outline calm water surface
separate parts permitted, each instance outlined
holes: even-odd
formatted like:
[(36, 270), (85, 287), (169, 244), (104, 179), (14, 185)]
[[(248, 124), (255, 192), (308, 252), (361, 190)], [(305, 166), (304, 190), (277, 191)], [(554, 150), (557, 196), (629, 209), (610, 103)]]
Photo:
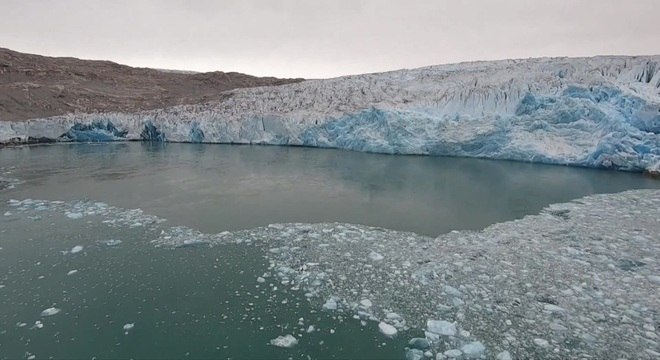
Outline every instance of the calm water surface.
[[(405, 342), (422, 331), (414, 328), (390, 340), (378, 333), (375, 322), (364, 326), (347, 314), (322, 312), (319, 304), (270, 280), (260, 284), (254, 280), (268, 270), (263, 246), (228, 245), (212, 248), (161, 249), (153, 246), (140, 228), (113, 228), (93, 219), (72, 220), (61, 214), (44, 213), (35, 217), (16, 216), (7, 199), (79, 200), (89, 199), (128, 209), (134, 208), (167, 219), (168, 226), (187, 226), (206, 233), (243, 229), (283, 222), (349, 222), (436, 236), (452, 230), (475, 229), (537, 212), (550, 203), (567, 201), (587, 194), (614, 192), (637, 188), (660, 188), (660, 183), (636, 174), (486, 160), (382, 155), (319, 149), (214, 145), (119, 143), (27, 147), (0, 149), (0, 168), (14, 168), (12, 176), (24, 181), (14, 189), (0, 190), (0, 215), (0, 238), (0, 358), (159, 358), (403, 358)], [(295, 348), (283, 349), (268, 345), (271, 338), (292, 333), (301, 341)], [(62, 311), (50, 317), (40, 317), (41, 311), (54, 305)], [(110, 247), (102, 244), (109, 239), (122, 239), (122, 244)], [(78, 254), (65, 253), (77, 244), (85, 248)], [(125, 333), (123, 325), (134, 322), (134, 328)]]

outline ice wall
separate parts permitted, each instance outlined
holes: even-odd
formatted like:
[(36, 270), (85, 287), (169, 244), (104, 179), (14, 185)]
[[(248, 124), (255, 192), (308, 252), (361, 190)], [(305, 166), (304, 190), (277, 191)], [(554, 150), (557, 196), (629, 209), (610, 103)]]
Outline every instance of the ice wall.
[(239, 143), (314, 146), (397, 154), (421, 154), (477, 157), (620, 169), (634, 171), (660, 172), (660, 56), (638, 57), (553, 58), (467, 63), (309, 81), (289, 85), (232, 90), (223, 101), (198, 105), (181, 106), (137, 113), (76, 114), (19, 122), (0, 122), (0, 142), (56, 139), (60, 141), (100, 141), (133, 140), (218, 143)]

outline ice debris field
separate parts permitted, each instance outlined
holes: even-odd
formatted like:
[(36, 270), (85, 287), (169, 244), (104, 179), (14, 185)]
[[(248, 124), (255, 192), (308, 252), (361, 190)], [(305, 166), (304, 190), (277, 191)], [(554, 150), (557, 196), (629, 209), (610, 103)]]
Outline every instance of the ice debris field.
[(660, 56), (586, 58), (549, 58), (465, 63), (301, 82), (294, 84), (227, 91), (224, 101), (131, 113), (75, 114), (18, 122), (0, 121), (0, 142), (105, 141), (127, 140), (284, 145), (322, 147), (395, 154), (418, 154), (475, 157), (660, 173)]
[(0, 190), (13, 189), (18, 185), (22, 183), (22, 181), (18, 179), (13, 177), (14, 169), (13, 167), (0, 167)]
[[(436, 238), (366, 226), (335, 223), (305, 224), (276, 224), (247, 230), (207, 234), (183, 226), (169, 227), (166, 220), (135, 209), (124, 209), (93, 201), (8, 200), (5, 217), (25, 217), (37, 222), (53, 215), (69, 221), (95, 221), (110, 227), (146, 230), (155, 246), (164, 250), (191, 247), (221, 248), (230, 244), (264, 247), (269, 266), (265, 273), (255, 275), (254, 283), (299, 291), (316, 309), (373, 327), (381, 333), (384, 341), (392, 337), (408, 337), (405, 359), (511, 359), (620, 358), (653, 359), (660, 357), (660, 333), (658, 326), (660, 307), (660, 243), (657, 235), (660, 229), (660, 190), (636, 190), (615, 194), (589, 196), (567, 203), (551, 205), (539, 214), (490, 226), (481, 231), (454, 231)], [(287, 334), (273, 334), (272, 347), (294, 348), (299, 340), (297, 331)], [(69, 256), (82, 255), (91, 244), (81, 244), (61, 251)], [(60, 316), (58, 306), (43, 309), (42, 317)], [(121, 239), (107, 239), (100, 246), (121, 246)], [(122, 327), (127, 336), (133, 331), (134, 323), (127, 323)], [(314, 326), (303, 324), (309, 333), (315, 331)]]

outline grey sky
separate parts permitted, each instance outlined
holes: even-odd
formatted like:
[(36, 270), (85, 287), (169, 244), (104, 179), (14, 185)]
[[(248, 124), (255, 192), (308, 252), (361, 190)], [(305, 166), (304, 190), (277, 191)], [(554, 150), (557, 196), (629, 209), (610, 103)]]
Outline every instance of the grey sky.
[(464, 61), (547, 56), (590, 56), (600, 54), (660, 54), (660, 0), (387, 0), (192, 0), (186, 1), (142, 0), (1, 0), (0, 5), (0, 46), (20, 51), (55, 56), (72, 56), (91, 59), (106, 59), (129, 65), (204, 71), (217, 70), (287, 77), (326, 77)]

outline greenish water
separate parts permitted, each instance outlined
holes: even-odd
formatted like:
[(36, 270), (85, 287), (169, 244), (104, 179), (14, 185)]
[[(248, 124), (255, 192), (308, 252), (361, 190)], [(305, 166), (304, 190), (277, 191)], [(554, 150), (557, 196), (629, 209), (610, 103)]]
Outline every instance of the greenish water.
[[(48, 146), (1, 149), (0, 168), (13, 168), (11, 176), (23, 181), (13, 189), (0, 190), (0, 216), (0, 239), (0, 359), (47, 358), (402, 358), (408, 338), (420, 335), (421, 329), (402, 330), (393, 340), (381, 335), (375, 322), (361, 323), (349, 313), (323, 312), (318, 302), (269, 278), (259, 283), (255, 279), (268, 271), (264, 244), (228, 244), (218, 247), (156, 248), (151, 242), (153, 234), (142, 226), (110, 226), (99, 217), (69, 218), (63, 213), (44, 209), (22, 216), (8, 203), (9, 199), (77, 200), (88, 199), (127, 209), (141, 208), (146, 213), (167, 219), (166, 226), (186, 226), (209, 234), (285, 222), (349, 222), (436, 236), (455, 229), (475, 229), (537, 212), (546, 205), (590, 194), (638, 188), (660, 188), (660, 183), (636, 174), (484, 160), (380, 155), (320, 149), (215, 145), (122, 143), (118, 144)], [(284, 334), (295, 334), (300, 343), (289, 350), (268, 345), (270, 340)], [(54, 305), (62, 312), (42, 318), (41, 311)], [(112, 238), (123, 241), (114, 247), (103, 243)], [(76, 254), (68, 251), (78, 244), (85, 248)], [(122, 327), (128, 323), (136, 324), (127, 332)]]

